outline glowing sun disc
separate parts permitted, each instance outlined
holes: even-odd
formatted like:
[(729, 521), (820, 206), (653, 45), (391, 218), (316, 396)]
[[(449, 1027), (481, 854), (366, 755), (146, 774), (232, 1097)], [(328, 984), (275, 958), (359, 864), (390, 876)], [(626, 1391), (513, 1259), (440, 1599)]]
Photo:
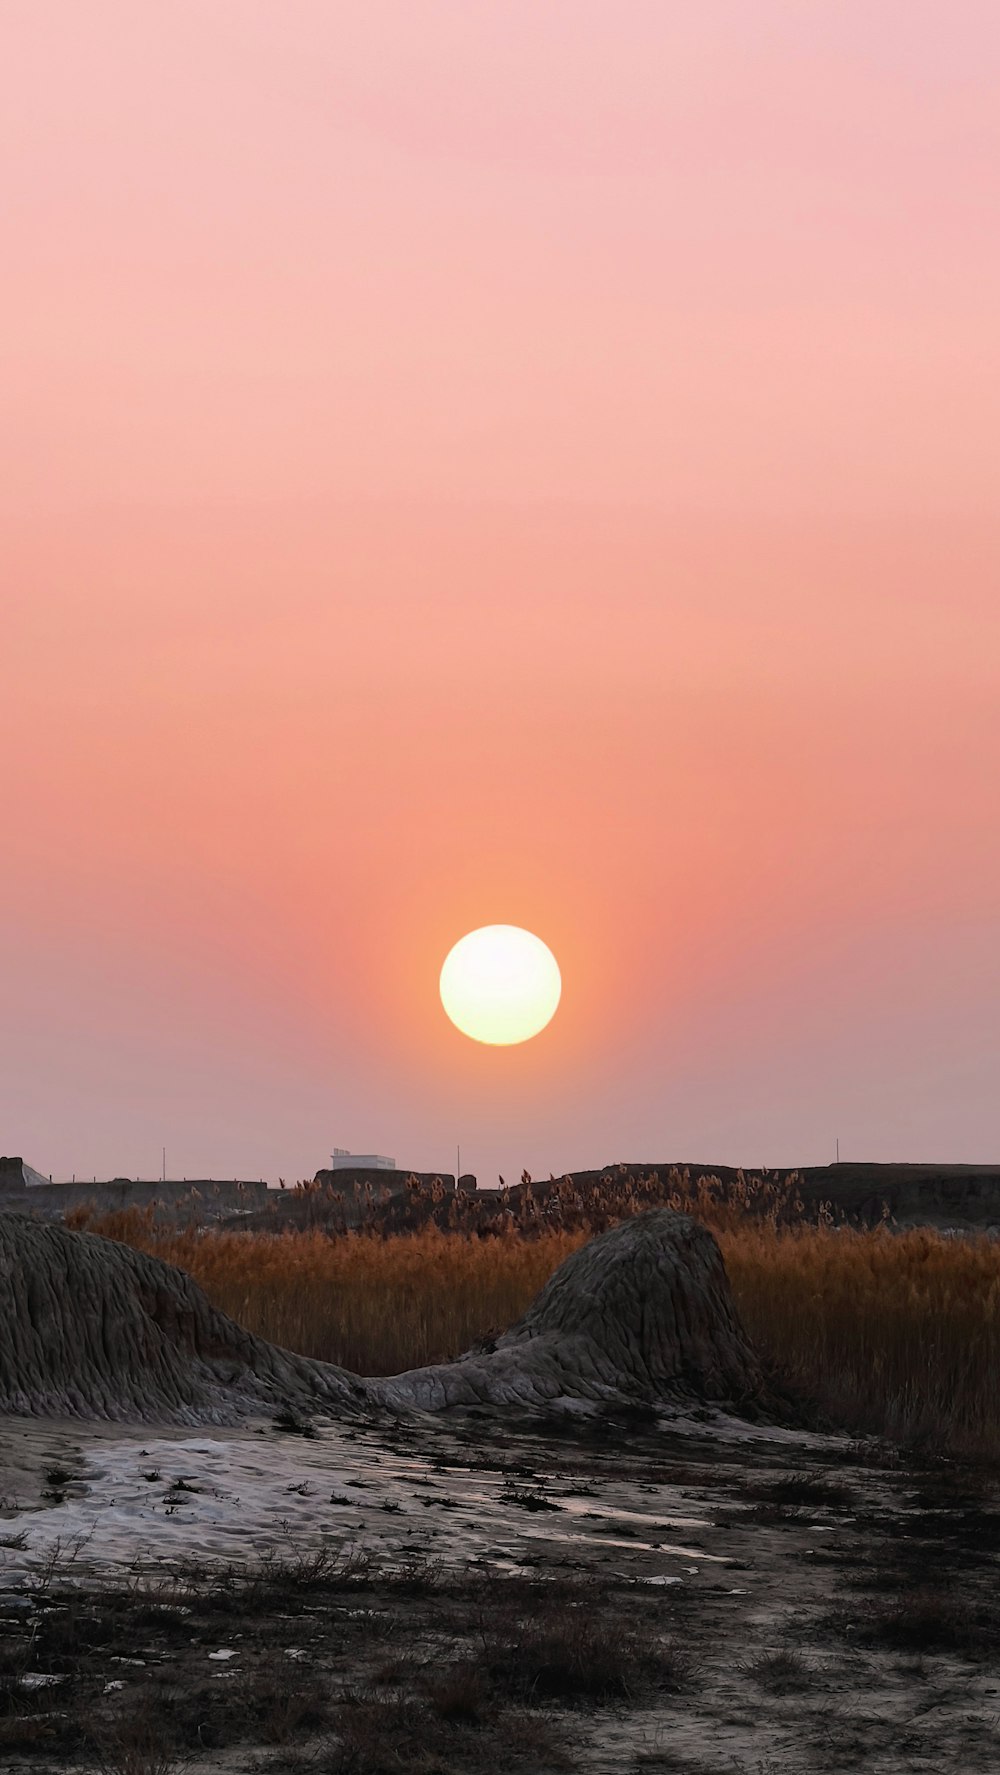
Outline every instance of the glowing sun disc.
[(542, 940), (529, 931), (512, 925), (490, 925), (470, 932), (455, 944), (445, 959), (440, 976), (440, 994), (446, 1014), (460, 1031), (476, 1041), (493, 1045), (512, 1045), (533, 1038), (550, 1022), (561, 997), (561, 975), (553, 953)]

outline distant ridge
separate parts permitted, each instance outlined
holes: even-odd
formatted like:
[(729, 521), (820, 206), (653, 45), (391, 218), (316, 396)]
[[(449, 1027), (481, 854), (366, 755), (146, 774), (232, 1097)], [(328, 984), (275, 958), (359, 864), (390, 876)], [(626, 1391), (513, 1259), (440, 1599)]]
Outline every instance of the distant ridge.
[(133, 1180), (121, 1178), (92, 1182), (52, 1183), (18, 1157), (0, 1157), (0, 1213), (13, 1211), (48, 1220), (61, 1220), (68, 1211), (92, 1205), (99, 1214), (127, 1208), (146, 1208), (154, 1204), (158, 1218), (184, 1220), (197, 1216), (205, 1220), (215, 1220), (260, 1208), (267, 1202), (267, 1185), (257, 1180)]
[[(0, 1159), (0, 1213), (13, 1210), (57, 1221), (70, 1209), (92, 1204), (98, 1213), (153, 1205), (158, 1219), (181, 1220), (192, 1217), (253, 1229), (321, 1225), (340, 1217), (350, 1224), (372, 1213), (387, 1229), (432, 1219), (445, 1225), (457, 1190), (453, 1174), (425, 1172), (319, 1172), (311, 1185), (274, 1192), (258, 1180), (115, 1181), (53, 1185), (20, 1158)], [(793, 1177), (807, 1218), (816, 1218), (824, 1202), (853, 1224), (874, 1225), (887, 1213), (899, 1227), (925, 1225), (942, 1229), (1000, 1231), (1000, 1164), (851, 1161), (825, 1166), (765, 1168), (666, 1160), (616, 1163), (568, 1174), (580, 1192), (598, 1191), (604, 1178), (642, 1180), (656, 1172), (667, 1194), (671, 1173), (686, 1174), (693, 1185), (703, 1178), (718, 1178), (724, 1196), (737, 1189), (741, 1178), (761, 1178), (772, 1183)], [(465, 1197), (463, 1211), (473, 1224), (486, 1223), (504, 1207), (518, 1204), (525, 1186), (516, 1182), (505, 1190), (477, 1188), (475, 1177), (464, 1174), (457, 1182)], [(562, 1178), (531, 1180), (533, 1199), (543, 1204)], [(419, 1186), (415, 1203), (407, 1184), (415, 1176)]]
[(818, 1220), (826, 1204), (835, 1218), (864, 1228), (886, 1219), (900, 1228), (923, 1225), (943, 1230), (1000, 1231), (1000, 1165), (851, 1162), (819, 1167), (746, 1168), (681, 1161), (621, 1162), (493, 1189), (477, 1188), (474, 1178), (461, 1177), (458, 1190), (451, 1174), (360, 1173), (342, 1176), (321, 1170), (312, 1184), (269, 1197), (262, 1209), (223, 1224), (251, 1231), (315, 1227), (330, 1230), (362, 1223), (382, 1233), (412, 1230), (432, 1222), (445, 1230), (496, 1232), (510, 1218), (528, 1232), (546, 1223), (600, 1226), (620, 1212), (667, 1205), (676, 1190), (690, 1213), (698, 1209), (686, 1199), (702, 1180), (715, 1180), (721, 1201), (740, 1199), (747, 1181), (755, 1185), (750, 1213), (763, 1210), (795, 1180), (790, 1196), (807, 1220)]
[[(722, 1199), (737, 1196), (745, 1179), (763, 1180), (766, 1193), (795, 1178), (795, 1193), (807, 1220), (816, 1220), (827, 1205), (835, 1217), (862, 1227), (875, 1225), (887, 1217), (900, 1228), (923, 1225), (942, 1230), (1000, 1231), (1000, 1164), (946, 1164), (849, 1161), (827, 1166), (757, 1168), (679, 1161), (618, 1162), (592, 1170), (577, 1170), (566, 1174), (580, 1198), (599, 1198), (608, 1179), (616, 1191), (625, 1183), (643, 1184), (655, 1174), (662, 1186), (662, 1200), (669, 1198), (672, 1177), (684, 1178), (696, 1189), (700, 1179), (717, 1179)], [(507, 1206), (516, 1213), (528, 1188), (535, 1203), (542, 1207), (558, 1192), (563, 1177), (511, 1184), (502, 1190), (479, 1189), (463, 1203), (463, 1215), (468, 1225), (486, 1224)], [(400, 1194), (379, 1215), (387, 1229), (410, 1218), (410, 1201)], [(451, 1213), (449, 1194), (444, 1201), (422, 1205), (423, 1217), (446, 1227)], [(647, 1196), (652, 1207), (659, 1191)]]

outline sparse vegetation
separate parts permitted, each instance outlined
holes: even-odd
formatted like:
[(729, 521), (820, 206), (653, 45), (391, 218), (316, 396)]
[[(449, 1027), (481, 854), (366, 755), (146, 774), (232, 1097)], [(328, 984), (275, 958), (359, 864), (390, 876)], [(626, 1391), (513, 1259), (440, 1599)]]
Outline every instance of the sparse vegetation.
[[(784, 1512), (764, 1538), (742, 1508), (727, 1527), (712, 1501), (698, 1500), (726, 1563), (666, 1580), (612, 1567), (596, 1541), (586, 1565), (573, 1538), (510, 1571), (437, 1559), (429, 1549), (360, 1549), (354, 1536), (315, 1545), (286, 1528), (275, 1550), (243, 1564), (190, 1559), (95, 1580), (68, 1543), (0, 1596), (0, 1766), (95, 1775), (179, 1775), (190, 1769), (257, 1767), (291, 1775), (520, 1775), (581, 1768), (583, 1754), (602, 1744), (610, 1767), (689, 1775), (749, 1775), (808, 1766), (831, 1771), (867, 1765), (874, 1744), (882, 1768), (900, 1775), (917, 1755), (930, 1767), (945, 1766), (954, 1749), (969, 1772), (995, 1767), (992, 1675), (1000, 1640), (994, 1594), (995, 1485), (939, 1461), (901, 1465), (874, 1480), (851, 1467), (851, 1529), (816, 1540), (805, 1512), (842, 1506), (836, 1473), (798, 1449), (794, 1466), (780, 1449), (693, 1467), (681, 1439), (547, 1447), (545, 1471), (517, 1456), (541, 1454), (533, 1431), (517, 1446), (487, 1455), (472, 1429), (469, 1467), (486, 1464), (530, 1498), (594, 1493), (627, 1470), (640, 1497), (683, 1484)], [(460, 1453), (430, 1441), (420, 1459), (451, 1472)], [(723, 1730), (730, 1736), (722, 1760), (713, 1743)]]
[(968, 1658), (994, 1658), (1000, 1643), (1000, 1615), (991, 1594), (984, 1597), (957, 1594), (953, 1582), (941, 1583), (922, 1583), (891, 1596), (871, 1598), (859, 1609), (842, 1613), (841, 1626), (854, 1644), (915, 1653), (930, 1652), (957, 1652)]
[(625, 1176), (611, 1170), (597, 1187), (582, 1193), (570, 1178), (525, 1188), (485, 1214), (474, 1198), (412, 1188), (404, 1219), (416, 1230), (388, 1231), (377, 1204), (361, 1228), (339, 1232), (337, 1217), (300, 1232), (216, 1232), (195, 1224), (181, 1229), (156, 1226), (152, 1211), (127, 1210), (97, 1219), (80, 1210), (69, 1221), (151, 1252), (192, 1273), (214, 1303), (248, 1328), (288, 1348), (367, 1374), (385, 1374), (453, 1357), (478, 1342), (485, 1346), (521, 1314), (555, 1268), (595, 1231), (657, 1204), (686, 1209), (710, 1225), (720, 1242), (738, 1307), (763, 1353), (835, 1424), (860, 1436), (887, 1436), (926, 1450), (1000, 1460), (1000, 1406), (993, 1378), (1000, 1363), (1000, 1244), (985, 1236), (951, 1239), (930, 1230), (857, 1230), (823, 1213), (806, 1223), (794, 1178), (748, 1177), (724, 1192), (716, 1180)]
[(184, 1766), (163, 1745), (154, 1727), (142, 1719), (118, 1723), (101, 1735), (96, 1745), (100, 1775), (183, 1775)]
[(740, 1486), (744, 1496), (759, 1503), (806, 1508), (839, 1508), (851, 1505), (855, 1500), (855, 1492), (850, 1485), (828, 1473), (800, 1473), (790, 1472), (766, 1479), (749, 1478)]
[(505, 1502), (530, 1513), (551, 1512), (557, 1511), (561, 1508), (560, 1504), (536, 1488), (519, 1487), (508, 1482), (503, 1494)]
[[(346, 1552), (294, 1550), (240, 1567), (193, 1563), (167, 1577), (98, 1586), (61, 1572), (56, 1607), (45, 1582), (25, 1587), (29, 1610), (0, 1620), (0, 1752), (44, 1755), (109, 1775), (179, 1775), (188, 1760), (244, 1744), (287, 1751), (308, 1744), (308, 1767), (334, 1775), (488, 1771), (498, 1766), (535, 1771), (571, 1767), (558, 1711), (607, 1702), (630, 1704), (640, 1692), (674, 1688), (688, 1667), (660, 1631), (660, 1598), (647, 1599), (648, 1620), (624, 1609), (612, 1586), (597, 1593), (588, 1581), (448, 1576), (420, 1559), (384, 1567)], [(207, 1660), (219, 1645), (237, 1647), (223, 1673)], [(48, 1684), (59, 1687), (58, 1710), (46, 1696)], [(27, 1668), (40, 1674), (24, 1686)]]
[(497, 1703), (485, 1683), (467, 1670), (442, 1671), (414, 1690), (371, 1686), (346, 1693), (337, 1720), (335, 1739), (315, 1765), (318, 1775), (456, 1775), (491, 1775), (498, 1765), (535, 1774), (573, 1767), (551, 1725), (540, 1714), (528, 1714)]
[(673, 1692), (686, 1688), (691, 1682), (691, 1661), (673, 1641), (661, 1640), (651, 1622), (611, 1618), (606, 1597), (601, 1607), (582, 1585), (579, 1596), (567, 1601), (564, 1596), (533, 1595), (519, 1606), (518, 1592), (495, 1583), (488, 1588), (493, 1606), (482, 1633), (484, 1667), (495, 1687), (510, 1696), (537, 1703), (569, 1705), (632, 1701), (644, 1693)]
[(799, 1692), (809, 1688), (815, 1683), (815, 1674), (812, 1667), (802, 1655), (790, 1648), (761, 1654), (746, 1667), (746, 1673), (765, 1690), (770, 1694), (781, 1695)]

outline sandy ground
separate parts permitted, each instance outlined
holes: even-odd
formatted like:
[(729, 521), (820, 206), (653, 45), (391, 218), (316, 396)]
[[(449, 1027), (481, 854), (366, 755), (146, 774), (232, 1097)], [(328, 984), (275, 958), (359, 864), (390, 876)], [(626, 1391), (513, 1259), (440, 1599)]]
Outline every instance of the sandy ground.
[[(599, 1497), (575, 1497), (564, 1483), (558, 1491), (558, 1511), (534, 1514), (509, 1501), (509, 1493), (530, 1483), (550, 1488), (558, 1479), (534, 1443), (515, 1457), (516, 1437), (468, 1462), (477, 1438), (470, 1422), (457, 1430), (433, 1420), (381, 1430), (345, 1429), (332, 1420), (315, 1419), (315, 1439), (277, 1433), (264, 1418), (235, 1430), (177, 1430), (5, 1420), (0, 1445), (0, 1514), (17, 1518), (19, 1547), (0, 1547), (0, 1584), (9, 1585), (45, 1566), (55, 1547), (73, 1551), (76, 1573), (162, 1568), (184, 1558), (242, 1560), (283, 1551), (291, 1540), (298, 1548), (345, 1542), (390, 1561), (422, 1553), (459, 1570), (480, 1563), (511, 1571), (538, 1556), (619, 1565), (638, 1581), (679, 1581), (699, 1564), (723, 1564), (731, 1555), (687, 1542), (713, 1525), (686, 1505), (676, 1487), (648, 1485), (641, 1494), (626, 1466), (620, 1479), (604, 1476)], [(737, 1446), (801, 1450), (828, 1440), (776, 1434), (776, 1442), (749, 1443), (742, 1431)], [(53, 1487), (45, 1477), (57, 1470), (72, 1477)]]
[[(526, 1421), (469, 1416), (359, 1430), (317, 1418), (312, 1439), (280, 1432), (263, 1419), (233, 1432), (0, 1419), (0, 1619), (46, 1571), (59, 1583), (161, 1577), (191, 1560), (248, 1563), (321, 1547), (369, 1555), (387, 1573), (424, 1560), (447, 1574), (593, 1578), (627, 1614), (653, 1607), (694, 1654), (698, 1677), (689, 1691), (566, 1716), (572, 1767), (602, 1775), (644, 1769), (711, 1775), (829, 1775), (1000, 1770), (1000, 1633), (994, 1642), (999, 1520), (991, 1487), (963, 1491), (961, 1474), (918, 1472), (829, 1439), (752, 1435), (731, 1426), (599, 1427), (559, 1438)], [(224, 1746), (186, 1763), (192, 1775), (310, 1767), (251, 1745)], [(929, 1582), (937, 1597), (960, 1598), (966, 1628), (931, 1614), (927, 1633), (879, 1617), (888, 1596), (919, 1611)], [(242, 1628), (228, 1644), (199, 1646), (207, 1676), (222, 1686), (249, 1654)], [(297, 1619), (289, 1619), (283, 1655), (317, 1665)], [(425, 1640), (435, 1621), (415, 1603), (403, 1627), (413, 1644)], [(116, 1658), (107, 1681), (126, 1690), (146, 1676)], [(11, 1758), (10, 1769), (56, 1769), (42, 1753)], [(799, 1661), (786, 1680), (767, 1662), (786, 1653)]]

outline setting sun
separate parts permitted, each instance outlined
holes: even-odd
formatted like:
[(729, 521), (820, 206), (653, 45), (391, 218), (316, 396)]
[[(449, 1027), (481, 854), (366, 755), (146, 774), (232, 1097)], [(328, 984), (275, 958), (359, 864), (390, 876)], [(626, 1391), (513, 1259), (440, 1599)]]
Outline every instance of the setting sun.
[(461, 1032), (480, 1042), (495, 1045), (509, 1045), (526, 1041), (540, 1032), (552, 1019), (561, 996), (561, 975), (553, 953), (541, 939), (525, 929), (509, 925), (492, 925), (467, 933), (450, 951), (441, 969), (440, 992), (446, 1014)]

